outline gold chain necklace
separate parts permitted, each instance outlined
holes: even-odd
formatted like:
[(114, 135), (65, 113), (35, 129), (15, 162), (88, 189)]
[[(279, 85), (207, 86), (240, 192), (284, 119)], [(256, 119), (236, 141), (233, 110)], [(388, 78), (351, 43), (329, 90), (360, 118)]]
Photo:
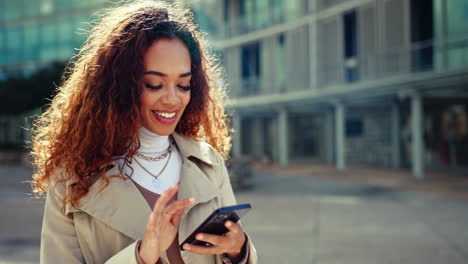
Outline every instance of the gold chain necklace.
[(164, 153), (169, 155), (169, 156), (165, 164), (161, 170), (156, 176), (147, 169), (136, 159), (134, 159), (137, 164), (146, 172), (151, 176), (154, 178), (152, 182), (155, 187), (159, 187), (161, 186), (161, 182), (159, 178), (166, 168), (169, 162), (171, 156), (172, 150), (171, 146), (170, 146), (167, 153)]
[(160, 155), (155, 157), (147, 156), (143, 154), (139, 153), (136, 154), (136, 156), (143, 159), (147, 161), (153, 162), (154, 161), (159, 161), (167, 157), (171, 153), (172, 149), (172, 145), (170, 144), (166, 152)]

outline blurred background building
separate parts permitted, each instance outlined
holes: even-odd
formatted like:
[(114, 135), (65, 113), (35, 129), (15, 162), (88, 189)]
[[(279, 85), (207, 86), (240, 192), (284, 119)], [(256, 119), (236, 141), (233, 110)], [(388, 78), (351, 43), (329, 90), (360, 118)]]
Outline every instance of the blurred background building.
[(63, 0), (0, 0), (0, 96), (3, 102), (0, 106), (0, 148), (9, 149), (24, 145), (25, 141), (30, 138), (31, 115), (40, 113), (40, 106), (48, 102), (41, 98), (50, 97), (54, 89), (54, 85), (59, 83), (61, 74), (66, 64), (82, 45), (87, 36), (86, 32), (89, 28), (88, 22), (92, 19), (94, 13), (109, 3), (104, 0), (81, 0), (77, 1)]
[[(422, 180), (425, 170), (468, 170), (468, 130), (467, 126), (468, 94), (468, 0), (287, 0), (188, 0), (184, 3), (192, 7), (202, 29), (206, 31), (225, 68), (225, 80), (232, 103), (234, 133), (233, 157), (247, 156), (268, 160), (287, 166), (292, 161), (306, 161), (335, 164), (338, 170), (343, 171), (350, 165), (402, 168), (411, 169), (415, 177)], [(11, 84), (18, 79), (37, 79), (44, 74), (36, 74), (54, 63), (68, 61), (86, 38), (87, 21), (93, 20), (93, 14), (110, 3), (104, 0), (2, 0), (0, 6), (0, 94), (5, 101), (11, 101), (11, 90), (20, 94), (21, 99), (38, 96), (28, 92), (28, 85), (20, 92)], [(0, 144), (21, 143), (29, 136), (22, 127), (29, 127), (24, 118), (39, 110), (33, 105), (24, 111), (0, 111)]]
[(241, 133), (235, 134), (233, 154), (268, 158), (286, 167), (291, 160), (301, 160), (334, 163), (338, 170), (345, 170), (348, 164), (411, 169), (415, 177), (423, 179), (425, 169), (433, 169), (468, 168), (467, 108), (468, 104), (468, 0), (237, 0), (211, 1), (207, 0), (199, 2), (216, 3), (216, 7), (202, 10), (210, 11), (217, 35), (215, 45), (222, 53), (235, 114), (233, 120), (234, 128)]

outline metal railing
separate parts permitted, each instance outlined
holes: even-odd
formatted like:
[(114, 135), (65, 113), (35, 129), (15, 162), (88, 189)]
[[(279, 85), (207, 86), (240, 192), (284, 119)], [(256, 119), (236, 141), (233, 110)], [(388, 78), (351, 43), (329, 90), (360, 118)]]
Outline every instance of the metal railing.
[[(346, 59), (341, 59), (340, 63), (328, 64), (321, 62), (319, 58), (317, 62), (316, 87), (322, 89), (332, 86), (351, 84), (372, 80), (382, 80), (389, 78), (425, 72), (442, 72), (454, 70), (468, 69), (468, 38), (465, 36), (460, 36), (444, 41), (427, 41), (415, 43), (408, 47), (398, 48), (390, 48), (386, 50), (364, 56), (358, 56)], [(235, 97), (243, 97), (257, 95), (263, 95), (275, 93), (284, 93), (293, 90), (297, 91), (299, 89), (305, 90), (312, 86), (310, 83), (292, 83), (296, 80), (278, 80), (277, 76), (255, 76), (239, 80), (230, 81), (231, 96)]]
[(222, 40), (226, 39), (240, 35), (249, 33), (267, 28), (276, 25), (281, 24), (299, 19), (302, 16), (307, 12), (299, 8), (290, 9), (286, 9), (281, 6), (274, 6), (267, 9), (260, 13), (256, 13), (249, 16), (245, 16), (237, 17), (235, 21), (220, 25), (217, 37), (218, 40)]

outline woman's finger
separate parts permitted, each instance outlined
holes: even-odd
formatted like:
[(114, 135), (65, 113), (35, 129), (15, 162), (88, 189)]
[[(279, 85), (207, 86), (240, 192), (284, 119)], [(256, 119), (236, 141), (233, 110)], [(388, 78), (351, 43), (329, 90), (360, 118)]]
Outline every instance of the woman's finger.
[(157, 218), (155, 214), (153, 213), (151, 213), (148, 221), (146, 226), (146, 230), (148, 231), (153, 230), (156, 225)]
[(176, 212), (171, 220), (171, 223), (174, 225), (172, 226), (178, 227), (179, 223), (184, 211), (185, 210), (181, 209)]
[(243, 231), (243, 230), (239, 223), (235, 223), (229, 220), (228, 220), (224, 223), (227, 229), (229, 229), (229, 232), (231, 232), (236, 235), (244, 232)]
[(187, 243), (183, 245), (183, 247), (184, 249), (192, 253), (202, 255), (209, 255), (222, 254), (223, 252), (223, 250), (215, 246), (209, 246), (211, 247), (203, 246), (199, 246), (191, 244), (187, 244)]
[(203, 233), (198, 233), (195, 238), (200, 241), (208, 242), (215, 246), (217, 245), (221, 245), (226, 244), (227, 240), (227, 238), (223, 236), (211, 234)]
[(165, 208), (164, 213), (168, 213), (168, 214), (172, 215), (179, 210), (189, 206), (193, 204), (195, 201), (195, 199), (191, 198), (190, 199), (186, 199), (177, 201), (175, 201), (169, 205)]

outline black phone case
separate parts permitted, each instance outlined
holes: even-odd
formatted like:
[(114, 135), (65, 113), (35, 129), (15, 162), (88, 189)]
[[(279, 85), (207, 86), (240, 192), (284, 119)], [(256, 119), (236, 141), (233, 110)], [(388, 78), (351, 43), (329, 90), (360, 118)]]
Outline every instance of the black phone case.
[[(205, 246), (213, 246), (209, 243), (195, 239), (195, 235), (199, 233), (208, 233), (212, 234), (221, 235), (229, 231), (224, 225), (225, 221), (229, 220), (235, 223), (239, 222), (240, 216), (234, 211), (236, 210), (230, 211), (224, 211), (217, 209), (182, 243), (180, 244), (180, 248), (183, 252), (182, 246), (187, 243), (189, 244)], [(240, 210), (250, 209), (250, 205), (248, 208), (240, 208)]]

